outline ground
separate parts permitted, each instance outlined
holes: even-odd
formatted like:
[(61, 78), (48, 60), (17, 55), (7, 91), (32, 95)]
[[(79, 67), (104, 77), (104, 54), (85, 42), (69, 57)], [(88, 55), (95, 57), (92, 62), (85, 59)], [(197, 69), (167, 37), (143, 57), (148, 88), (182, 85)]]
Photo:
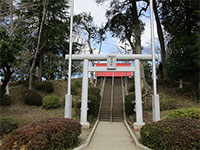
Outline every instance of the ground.
[[(60, 108), (52, 110), (46, 110), (44, 109), (40, 106), (30, 106), (24, 105), (21, 99), (21, 95), (23, 91), (27, 88), (25, 85), (19, 85), (11, 86), (10, 94), (13, 100), (13, 102), (11, 106), (6, 106), (4, 107), (0, 106), (0, 116), (3, 117), (12, 117), (20, 121), (21, 125), (28, 123), (34, 122), (42, 119), (56, 117), (63, 118), (64, 116), (64, 107), (60, 107)], [(184, 94), (177, 92), (177, 88), (175, 87), (167, 87), (164, 85), (159, 85), (158, 88), (158, 93), (160, 96), (160, 101), (168, 99), (176, 99), (178, 103), (177, 107), (179, 108), (192, 107), (200, 107), (200, 103), (191, 98)], [(40, 94), (44, 96), (54, 94), (58, 96), (62, 99), (63, 99), (67, 91), (67, 81), (63, 80), (56, 80), (52, 81), (49, 81), (53, 83), (54, 87), (54, 93), (48, 93), (40, 92)], [(151, 100), (151, 95), (150, 97), (144, 98), (143, 99), (144, 104), (143, 105), (144, 122), (150, 122), (152, 121)], [(81, 142), (86, 139), (88, 135), (90, 130), (83, 130), (83, 132), (81, 136)], [(169, 113), (169, 112), (173, 110), (164, 110), (166, 111), (161, 111), (161, 119), (166, 118), (166, 117)], [(77, 96), (73, 95), (73, 100), (76, 101), (80, 101), (81, 95), (81, 90), (79, 90)], [(73, 110), (73, 118), (79, 121), (79, 113), (78, 115), (74, 109)], [(132, 117), (128, 117), (128, 121), (132, 124), (135, 120), (135, 116), (130, 116)], [(89, 120), (93, 126), (96, 119), (94, 118), (89, 117)], [(139, 138), (139, 131), (134, 131)], [(72, 85), (75, 81), (76, 80), (72, 80)], [(82, 79), (75, 79), (80, 81)]]
[[(64, 107), (62, 106), (56, 109), (48, 110), (43, 109), (42, 106), (30, 106), (23, 104), (22, 99), (22, 95), (23, 91), (27, 89), (27, 85), (23, 83), (24, 84), (11, 84), (10, 89), (10, 95), (12, 98), (12, 105), (8, 106), (0, 106), (0, 116), (3, 117), (11, 117), (18, 120), (20, 124), (20, 126), (37, 121), (48, 118), (63, 118), (64, 116)], [(54, 92), (52, 93), (47, 93), (39, 91), (39, 93), (43, 96), (55, 94), (56, 95), (61, 99), (65, 98), (64, 97), (67, 92), (67, 81), (65, 80), (52, 80), (51, 83), (53, 83), (54, 87)], [(83, 129), (80, 138), (80, 143), (82, 143), (87, 137), (90, 131), (90, 129), (87, 130)], [(80, 120), (79, 112), (78, 114), (75, 109), (72, 109), (72, 118), (78, 121)], [(79, 101), (81, 98), (81, 93), (80, 88), (77, 95), (73, 95), (73, 101)], [(88, 119), (91, 123), (92, 127), (94, 123), (96, 118), (90, 117)], [(75, 81), (76, 80), (72, 80), (72, 85)], [(80, 81), (82, 80), (80, 79), (76, 79)]]

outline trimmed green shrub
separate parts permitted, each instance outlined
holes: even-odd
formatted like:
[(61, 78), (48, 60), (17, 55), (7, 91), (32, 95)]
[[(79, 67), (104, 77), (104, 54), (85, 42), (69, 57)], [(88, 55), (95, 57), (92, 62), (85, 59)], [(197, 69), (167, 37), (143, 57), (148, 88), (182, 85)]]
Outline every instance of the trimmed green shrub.
[(89, 87), (88, 90), (88, 94), (93, 95), (94, 95), (98, 98), (99, 102), (101, 100), (100, 91), (98, 88), (94, 87)]
[(168, 118), (187, 118), (200, 120), (200, 108), (185, 108), (181, 109), (177, 109), (173, 111), (170, 113), (169, 114), (167, 117)]
[(98, 115), (99, 107), (100, 102), (99, 102), (98, 98), (94, 95), (89, 94), (88, 97), (88, 109), (89, 107), (88, 114), (90, 115), (97, 116)]
[(54, 87), (52, 83), (47, 81), (48, 82), (43, 82), (35, 85), (35, 89), (38, 90), (49, 93), (54, 92)]
[(27, 125), (17, 129), (10, 134), (3, 142), (2, 146), (3, 150), (9, 150), (13, 149), (22, 150), (61, 150), (69, 148), (71, 148), (77, 144), (78, 142), (78, 136), (80, 135), (81, 131), (81, 127), (80, 123), (74, 120), (61, 118), (52, 118), (44, 120), (31, 124)]
[(59, 107), (60, 101), (59, 97), (55, 95), (48, 95), (50, 96), (45, 96), (42, 101), (42, 104), (43, 108), (48, 109), (54, 109)]
[(140, 133), (141, 133), (141, 139), (143, 144), (148, 147), (152, 149), (159, 150), (180, 150), (199, 149), (200, 147), (200, 121), (198, 120), (194, 120), (183, 118), (179, 118), (177, 119), (168, 119), (160, 121), (147, 124), (143, 126)]
[(33, 90), (27, 90), (23, 93), (22, 97), (24, 98), (22, 98), (24, 103), (28, 105), (36, 105), (37, 106), (42, 105), (42, 97), (37, 91)]
[(135, 94), (130, 94), (126, 96), (125, 99), (125, 110), (127, 115), (133, 115), (134, 113), (135, 103), (134, 105), (135, 101)]
[(1, 97), (0, 98), (1, 98), (0, 105), (3, 106), (11, 105), (12, 101), (11, 97), (9, 95), (5, 94)]
[(18, 122), (15, 120), (11, 118), (3, 117), (4, 118), (0, 118), (0, 139), (4, 137), (3, 136), (7, 135), (8, 134), (14, 130), (18, 127)]
[(170, 110), (179, 108), (178, 107), (178, 101), (175, 99), (167, 99), (165, 100), (161, 100), (160, 105), (160, 107), (161, 111), (166, 110)]

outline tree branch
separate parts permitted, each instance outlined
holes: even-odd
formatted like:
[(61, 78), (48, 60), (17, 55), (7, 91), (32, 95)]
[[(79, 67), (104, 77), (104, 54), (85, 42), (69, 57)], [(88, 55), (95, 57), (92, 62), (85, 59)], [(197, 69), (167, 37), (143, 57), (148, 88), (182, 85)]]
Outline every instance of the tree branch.
[(142, 7), (142, 8), (139, 13), (138, 18), (141, 16), (143, 11), (147, 12), (145, 11), (148, 9), (149, 3), (147, 3), (146, 7)]

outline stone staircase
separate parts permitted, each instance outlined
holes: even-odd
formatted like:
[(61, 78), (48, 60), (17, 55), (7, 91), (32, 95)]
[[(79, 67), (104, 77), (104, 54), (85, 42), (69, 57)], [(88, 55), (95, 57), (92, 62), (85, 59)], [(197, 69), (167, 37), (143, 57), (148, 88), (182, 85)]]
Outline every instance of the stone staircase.
[(103, 97), (101, 110), (100, 115), (100, 121), (110, 121), (110, 112), (111, 100), (111, 96), (112, 82), (112, 78), (106, 78), (106, 81), (104, 91)]
[(112, 117), (113, 122), (123, 121), (123, 105), (122, 94), (121, 79), (122, 78), (115, 78), (114, 83), (114, 92), (113, 105), (113, 109), (112, 113), (113, 115), (113, 119)]
[[(121, 82), (121, 78), (115, 78), (114, 81), (114, 87), (113, 102), (112, 117), (112, 121), (115, 122), (119, 122), (123, 121), (123, 106), (122, 95)], [(112, 84), (112, 78), (106, 78), (106, 80), (104, 92), (103, 96), (102, 105), (100, 113), (100, 121), (110, 121), (110, 112), (111, 102)]]

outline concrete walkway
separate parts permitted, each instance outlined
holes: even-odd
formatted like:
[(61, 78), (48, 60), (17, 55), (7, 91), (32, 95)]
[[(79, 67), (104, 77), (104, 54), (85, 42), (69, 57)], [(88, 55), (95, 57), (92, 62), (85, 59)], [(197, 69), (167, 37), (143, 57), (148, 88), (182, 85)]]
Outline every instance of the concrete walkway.
[(114, 123), (106, 122), (99, 122), (98, 126), (88, 147), (85, 148), (85, 150), (139, 150), (139, 148), (137, 148), (134, 142), (130, 136), (123, 122), (112, 122)]

